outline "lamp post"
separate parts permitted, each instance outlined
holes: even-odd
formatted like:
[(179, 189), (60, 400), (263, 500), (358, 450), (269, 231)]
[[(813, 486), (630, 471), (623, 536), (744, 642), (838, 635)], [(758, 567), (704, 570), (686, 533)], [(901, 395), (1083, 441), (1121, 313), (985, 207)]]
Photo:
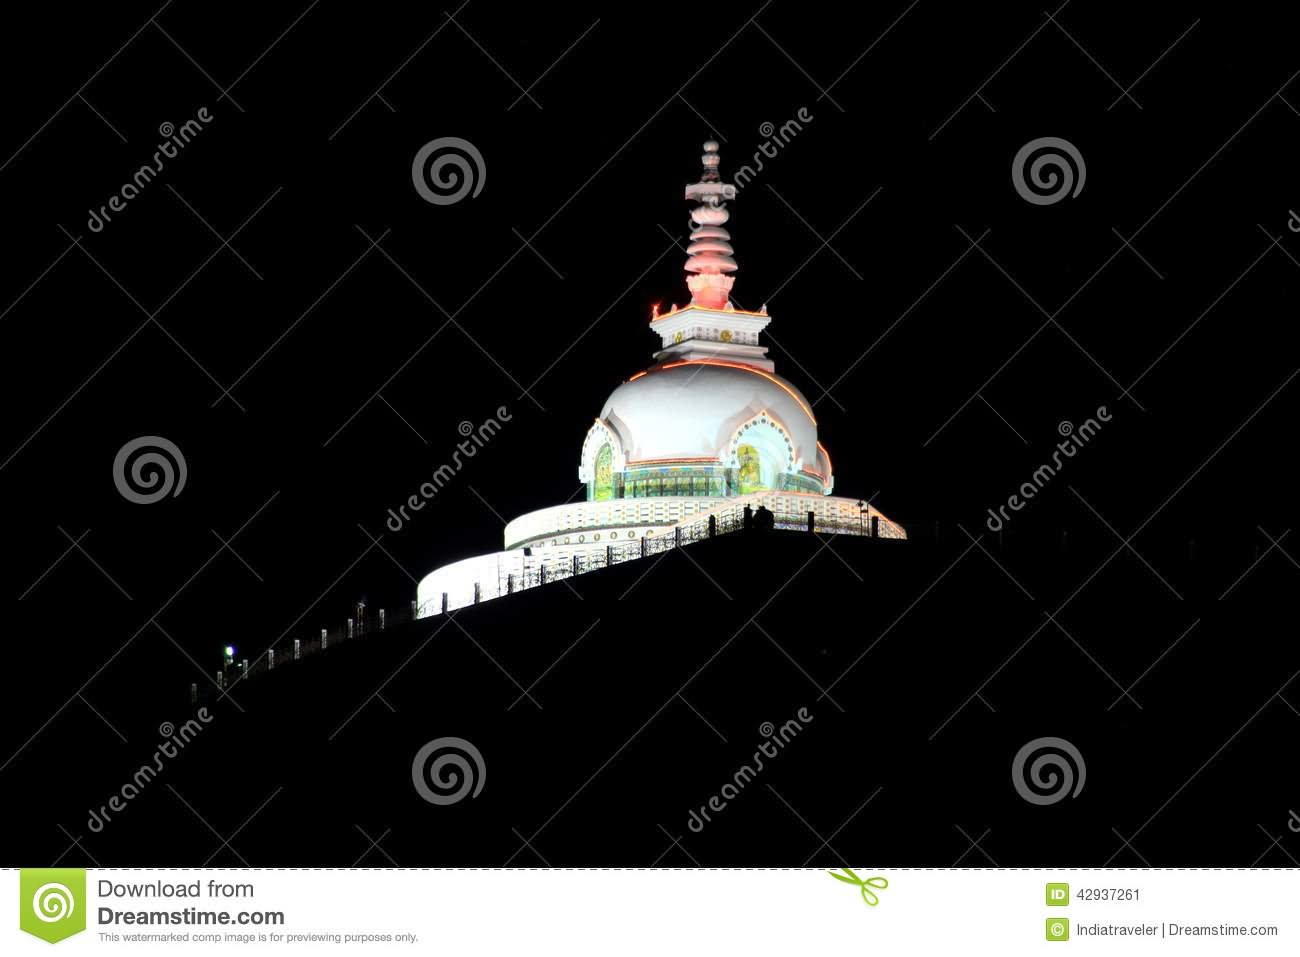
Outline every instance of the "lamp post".
[(865, 501), (861, 500), (857, 503), (860, 511), (860, 534), (865, 536), (865, 519), (867, 508)]

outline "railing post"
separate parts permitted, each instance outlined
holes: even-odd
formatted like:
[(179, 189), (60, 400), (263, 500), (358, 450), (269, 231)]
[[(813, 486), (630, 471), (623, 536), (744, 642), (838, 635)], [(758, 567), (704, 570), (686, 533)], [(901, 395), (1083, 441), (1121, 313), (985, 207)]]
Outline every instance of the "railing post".
[(647, 555), (647, 539), (643, 536), (640, 540), (640, 557), (645, 558)]
[(514, 578), (513, 574), (507, 574), (507, 595), (513, 594), (514, 590)]
[(571, 574), (576, 576), (580, 573), (579, 562), (579, 556), (575, 553), (572, 557), (572, 567)]
[(378, 629), (382, 632), (385, 628), (385, 610), (381, 608), (378, 614)]
[(216, 672), (217, 683), (218, 689), (224, 689), (225, 684), (224, 679), (224, 669), (221, 669)]
[(418, 600), (412, 600), (410, 604), (411, 618), (413, 620), (418, 618), (419, 611)]
[(354, 619), (350, 617), (347, 621), (347, 626), (346, 637), (351, 640), (354, 636)]
[(708, 518), (708, 536), (711, 538), (716, 537), (717, 533), (717, 520), (716, 515), (710, 515)]
[(476, 581), (474, 584), (473, 597), (473, 602), (476, 604), (481, 601), (480, 583)]
[(879, 515), (871, 515), (871, 538), (879, 538)]
[(539, 583), (543, 585), (546, 584), (546, 567), (545, 567), (544, 558), (539, 565)]
[(606, 549), (606, 567), (611, 567), (614, 563), (614, 559), (613, 546), (607, 544)]
[(815, 513), (813, 510), (809, 510), (807, 514), (807, 529), (809, 533), (815, 533)]
[(274, 664), (274, 648), (269, 648), (267, 652), (267, 670), (273, 670)]
[(321, 650), (325, 650), (327, 646), (327, 629), (321, 629)]
[(294, 639), (293, 646), (293, 660), (299, 660), (301, 656), (301, 652), (300, 639)]
[(682, 543), (682, 529), (681, 525), (676, 525), (674, 531), (674, 547), (681, 547)]
[(443, 592), (441, 596), (441, 612), (445, 615), (448, 611), (448, 592)]
[(191, 683), (190, 690), (190, 696), (191, 704), (193, 705), (197, 703), (197, 694), (198, 688), (197, 683)]

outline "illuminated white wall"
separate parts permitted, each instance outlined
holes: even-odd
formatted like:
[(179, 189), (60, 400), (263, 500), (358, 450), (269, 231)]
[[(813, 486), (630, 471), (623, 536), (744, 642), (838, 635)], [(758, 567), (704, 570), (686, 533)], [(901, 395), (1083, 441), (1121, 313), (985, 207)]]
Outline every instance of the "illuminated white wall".
[[(550, 545), (579, 544), (579, 536), (583, 536), (584, 540), (604, 544), (626, 542), (630, 534), (634, 538), (675, 523), (682, 519), (711, 509), (728, 500), (718, 497), (659, 497), (631, 499), (614, 499), (601, 502), (585, 501), (556, 506), (528, 513), (508, 523), (504, 533), (505, 547), (512, 548), (530, 545), (541, 547)], [(589, 537), (597, 533), (601, 534), (600, 540)]]
[(871, 518), (878, 518), (880, 538), (906, 539), (905, 530), (868, 505), (864, 514), (856, 500), (808, 493), (788, 492), (760, 492), (735, 498), (671, 497), (578, 503), (539, 510), (517, 518), (506, 527), (507, 542), (535, 540), (526, 556), (524, 546), (466, 559), (439, 568), (420, 581), (417, 590), (418, 615), (423, 618), (442, 612), (442, 595), (446, 592), (449, 611), (475, 603), (474, 584), (479, 584), (479, 602), (506, 595), (509, 576), (514, 576), (515, 589), (522, 589), (528, 581), (537, 582), (539, 570), (545, 568), (548, 581), (573, 574), (576, 556), (579, 574), (604, 566), (611, 557), (616, 564), (640, 557), (641, 539), (675, 538), (677, 527), (698, 534), (706, 529), (711, 515), (724, 531), (742, 522), (744, 509), (764, 507), (775, 514), (780, 528), (805, 528), (809, 511), (813, 513), (816, 526), (849, 535), (870, 534)]

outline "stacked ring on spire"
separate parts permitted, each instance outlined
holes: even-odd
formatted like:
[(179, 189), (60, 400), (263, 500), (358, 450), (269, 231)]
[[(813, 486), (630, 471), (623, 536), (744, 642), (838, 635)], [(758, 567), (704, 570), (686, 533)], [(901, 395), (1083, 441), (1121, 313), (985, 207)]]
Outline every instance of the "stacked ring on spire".
[(718, 144), (711, 140), (704, 144), (703, 171), (700, 181), (687, 187), (686, 198), (702, 201), (691, 212), (692, 229), (685, 271), (691, 274), (687, 281), (692, 293), (692, 303), (705, 308), (724, 309), (729, 303), (729, 295), (734, 279), (727, 275), (738, 269), (728, 231), (723, 226), (730, 219), (724, 200), (735, 197), (735, 186), (720, 182)]

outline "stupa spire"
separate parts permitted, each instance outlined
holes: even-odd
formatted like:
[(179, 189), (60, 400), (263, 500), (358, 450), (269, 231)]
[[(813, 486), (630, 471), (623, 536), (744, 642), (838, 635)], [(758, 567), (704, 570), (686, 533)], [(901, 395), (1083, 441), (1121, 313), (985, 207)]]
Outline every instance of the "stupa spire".
[(725, 202), (736, 197), (736, 186), (722, 181), (719, 170), (719, 144), (712, 139), (703, 143), (702, 170), (700, 181), (685, 187), (685, 199), (699, 203), (691, 212), (691, 236), (685, 268), (693, 305), (710, 309), (727, 309), (734, 277), (729, 275), (738, 269), (728, 231), (724, 227), (730, 217)]

